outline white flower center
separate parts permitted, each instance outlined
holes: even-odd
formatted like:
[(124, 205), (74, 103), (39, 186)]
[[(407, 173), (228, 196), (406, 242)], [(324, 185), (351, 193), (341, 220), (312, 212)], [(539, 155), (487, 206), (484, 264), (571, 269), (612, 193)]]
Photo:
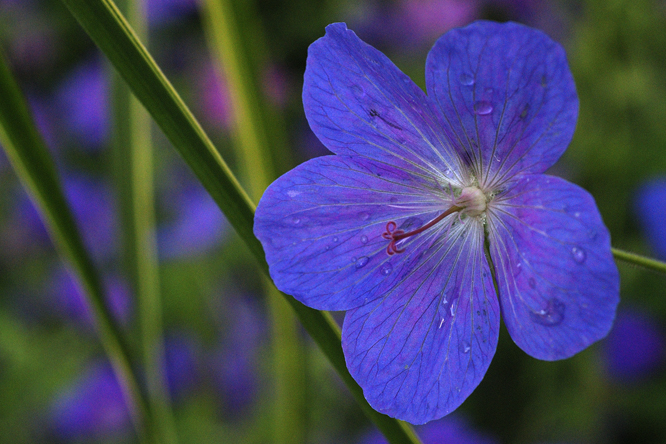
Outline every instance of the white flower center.
[(460, 212), (473, 217), (482, 215), (486, 211), (488, 199), (485, 194), (476, 186), (469, 186), (462, 189), (461, 194), (454, 200), (454, 205), (461, 208)]

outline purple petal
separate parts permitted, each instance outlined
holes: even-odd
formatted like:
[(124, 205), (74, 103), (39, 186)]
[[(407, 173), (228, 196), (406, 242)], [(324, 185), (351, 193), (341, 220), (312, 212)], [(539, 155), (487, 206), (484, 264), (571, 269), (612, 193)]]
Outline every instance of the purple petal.
[(563, 49), (542, 32), (516, 23), (499, 24), (494, 22), (478, 21), (466, 27), (450, 31), (439, 39), (427, 56), (426, 79), (428, 94), (439, 106), (447, 123), (447, 134), (464, 159), (470, 164), (481, 184), (500, 183), (518, 173), (541, 173), (554, 164), (568, 146), (574, 131), (578, 112), (578, 100), (574, 84)]
[(601, 219), (593, 199), (586, 191), (562, 179), (545, 175), (532, 175), (523, 178), (515, 184), (507, 195), (497, 198), (488, 217), (491, 253), (497, 273), (503, 317), (510, 335), (519, 347), (536, 359), (553, 360), (570, 357), (606, 335), (611, 328), (619, 298), (619, 275), (610, 250), (610, 236)]
[(424, 93), (383, 54), (360, 40), (353, 31), (347, 29), (344, 23), (336, 23), (326, 27), (326, 35), (312, 44), (309, 49), (304, 82), (303, 99), (306, 116), (317, 137), (332, 151), (337, 154), (361, 156), (388, 163), (410, 171), (439, 178), (448, 171), (452, 175), (460, 174), (462, 166), (450, 144), (443, 136), (441, 126), (430, 100)]
[[(382, 237), (388, 222), (395, 221), (398, 228), (406, 230), (416, 229), (429, 221), (442, 211), (441, 189), (437, 190), (433, 182), (427, 182), (406, 172), (366, 159), (341, 156), (324, 156), (306, 162), (281, 177), (268, 188), (258, 206), (255, 217), (255, 234), (262, 242), (270, 268), (271, 276), (279, 289), (293, 296), (310, 307), (327, 310), (344, 310), (360, 306), (370, 299), (381, 297), (384, 292), (396, 285), (397, 280), (419, 260), (412, 245), (432, 245), (438, 232), (447, 220), (418, 236), (407, 238), (403, 246), (407, 248), (407, 253), (388, 256), (386, 252), (389, 241)], [(454, 220), (457, 216), (451, 215), (448, 220)]]
[(666, 220), (666, 178), (661, 178), (650, 181), (639, 190), (635, 205), (638, 218), (652, 250), (656, 253), (659, 258), (666, 261), (666, 226), (663, 221)]
[(467, 218), (452, 231), (447, 241), (439, 243), (435, 248), (416, 248), (420, 261), (401, 276), (401, 281), (379, 298), (347, 313), (343, 327), (342, 343), (349, 371), (362, 388), (370, 405), (378, 411), (414, 424), (420, 424), (444, 416), (459, 406), (481, 381), (495, 352), (499, 330), (499, 307), (488, 266), (483, 253), (483, 226), (477, 219)]

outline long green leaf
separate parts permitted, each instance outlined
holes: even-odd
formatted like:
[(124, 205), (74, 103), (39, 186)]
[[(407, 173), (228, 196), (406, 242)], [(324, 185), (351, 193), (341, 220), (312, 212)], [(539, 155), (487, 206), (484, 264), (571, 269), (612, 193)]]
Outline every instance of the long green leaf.
[[(181, 155), (222, 210), (229, 221), (246, 244), (266, 273), (268, 269), (261, 245), (252, 233), (254, 206), (195, 119), (115, 6), (110, 0), (62, 0), (82, 26), (108, 58)], [(391, 443), (419, 443), (418, 439), (410, 428), (401, 422), (381, 414), (372, 409), (363, 396), (362, 391), (347, 371), (340, 343), (340, 330), (329, 315), (304, 306), (291, 297), (286, 297), (304, 326), (328, 358), (364, 411), (378, 427)]]
[[(132, 284), (136, 298), (147, 394), (156, 440), (164, 444), (177, 442), (174, 422), (164, 370), (164, 344), (162, 332), (162, 314), (155, 228), (154, 190), (153, 181), (153, 155), (150, 117), (138, 100), (134, 98), (126, 84), (116, 74), (114, 78), (113, 99), (115, 122), (113, 154), (116, 159), (115, 165), (122, 215), (121, 219), (124, 235), (124, 248)], [(119, 0), (118, 9), (123, 9), (134, 29), (145, 39), (148, 33), (143, 0)]]
[[(231, 100), (233, 115), (232, 139), (236, 150), (240, 176), (255, 203), (269, 184), (277, 175), (271, 161), (271, 152), (288, 153), (286, 141), (280, 132), (271, 131), (271, 141), (267, 140), (269, 132), (266, 116), (271, 107), (263, 97), (258, 69), (262, 60), (257, 60), (264, 51), (260, 46), (263, 40), (257, 23), (251, 11), (254, 5), (252, 0), (233, 3), (228, 0), (205, 0), (203, 14), (205, 28), (209, 45), (216, 57), (219, 71), (223, 72)], [(295, 314), (267, 276), (266, 276), (263, 281), (271, 324), (273, 400), (273, 424), (271, 437), (273, 444), (297, 444), (305, 442), (306, 436), (304, 428), (305, 406), (304, 386), (305, 380), (303, 344), (300, 338)], [(238, 11), (243, 8), (247, 11)]]
[(129, 349), (118, 326), (111, 315), (106, 304), (100, 277), (85, 247), (63, 193), (55, 165), (31, 118), (24, 98), (7, 65), (4, 55), (0, 54), (0, 136), (0, 140), (17, 174), (39, 209), (56, 247), (76, 273), (83, 286), (85, 294), (91, 308), (102, 344), (113, 365), (114, 369), (123, 388), (128, 407), (136, 426), (139, 435), (144, 441), (150, 429), (148, 406), (139, 388), (137, 375), (133, 371), (131, 363)]

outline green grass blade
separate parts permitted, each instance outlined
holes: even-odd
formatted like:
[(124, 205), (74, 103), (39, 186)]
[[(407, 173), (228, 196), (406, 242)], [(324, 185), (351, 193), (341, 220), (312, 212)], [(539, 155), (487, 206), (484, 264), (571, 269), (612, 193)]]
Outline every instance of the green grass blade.
[[(271, 161), (271, 151), (286, 155), (289, 151), (282, 133), (272, 131), (269, 143), (267, 116), (272, 109), (263, 96), (259, 81), (263, 50), (261, 32), (252, 12), (253, 1), (233, 4), (227, 0), (205, 0), (203, 19), (208, 41), (217, 62), (219, 71), (223, 72), (231, 100), (233, 115), (232, 137), (237, 154), (240, 178), (256, 203), (264, 190), (277, 175)], [(306, 416), (304, 388), (305, 377), (303, 344), (299, 336), (297, 321), (294, 313), (267, 276), (263, 281), (271, 324), (271, 341), (273, 394), (272, 405), (272, 439), (275, 444), (296, 444), (305, 442), (306, 436), (303, 418)]]
[[(121, 219), (125, 236), (125, 254), (136, 299), (147, 393), (154, 426), (155, 439), (159, 442), (173, 444), (177, 442), (174, 422), (164, 370), (164, 344), (162, 330), (162, 313), (155, 227), (153, 172), (153, 155), (150, 117), (138, 100), (132, 96), (126, 84), (116, 75), (114, 79), (114, 111), (116, 127), (114, 148), (117, 182), (120, 189), (120, 205), (123, 209)], [(144, 39), (148, 35), (143, 0), (120, 0), (117, 6), (123, 9), (133, 27)]]
[(84, 245), (62, 190), (55, 165), (31, 118), (24, 98), (7, 65), (4, 53), (0, 56), (0, 140), (15, 171), (36, 204), (43, 218), (57, 249), (76, 274), (82, 285), (93, 315), (101, 342), (111, 361), (123, 389), (129, 410), (135, 423), (139, 436), (144, 439), (149, 428), (148, 407), (137, 383), (138, 379), (132, 368), (129, 349), (117, 324), (112, 317), (106, 305), (101, 279)]
[[(252, 233), (254, 206), (197, 122), (112, 2), (108, 0), (62, 0), (82, 26), (108, 58), (169, 139), (222, 210), (231, 224), (256, 258), (264, 272), (269, 273), (262, 247)], [(286, 300), (292, 305), (301, 322), (328, 358), (364, 411), (378, 427), (391, 443), (419, 443), (412, 430), (403, 423), (374, 411), (367, 403), (360, 388), (347, 371), (340, 344), (340, 332), (330, 315), (306, 307), (287, 295)]]

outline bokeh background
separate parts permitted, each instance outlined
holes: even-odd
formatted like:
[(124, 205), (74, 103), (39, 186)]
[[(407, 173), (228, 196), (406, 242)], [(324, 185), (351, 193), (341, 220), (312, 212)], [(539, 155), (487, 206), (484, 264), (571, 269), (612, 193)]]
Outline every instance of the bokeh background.
[[(367, 42), (382, 50), (423, 88), (425, 58), (435, 39), (447, 30), (480, 19), (520, 22), (543, 30), (566, 48), (581, 102), (577, 131), (569, 150), (551, 172), (583, 186), (594, 195), (616, 247), (666, 259), (666, 2), (653, 0), (470, 0), (237, 0), (241, 38), (249, 43), (260, 90), (255, 92), (285, 145), (277, 145), (270, 155), (280, 174), (308, 158), (328, 154), (307, 126), (300, 98), (308, 44), (323, 35), (326, 24), (342, 20)], [(165, 368), (178, 437), (182, 443), (276, 443), (276, 419), (286, 410), (291, 443), (378, 443), (383, 442), (316, 346), (299, 326), (286, 354), (275, 348), (275, 310), (269, 306), (255, 263), (213, 202), (160, 131), (153, 127), (156, 224), (165, 345)], [(496, 355), (482, 384), (453, 415), (417, 429), (425, 443), (666, 443), (666, 276), (619, 263), (622, 281), (621, 300), (614, 328), (608, 337), (567, 361), (543, 362), (526, 356), (502, 330)], [(137, 441), (116, 380), (101, 347), (80, 287), (56, 252), (38, 214), (4, 155), (0, 154), (0, 443), (132, 443)], [(131, 338), (137, 329), (137, 310), (126, 260), (115, 133), (121, 123), (114, 111), (115, 76), (111, 67), (59, 0), (0, 0), (0, 43), (29, 102), (35, 120), (58, 166), (65, 192), (104, 281), (112, 313)], [(223, 66), (214, 59), (202, 5), (198, 0), (145, 0), (149, 50), (233, 169), (239, 169), (233, 133), (234, 116)], [(276, 372), (289, 381), (286, 386), (275, 378)]]

